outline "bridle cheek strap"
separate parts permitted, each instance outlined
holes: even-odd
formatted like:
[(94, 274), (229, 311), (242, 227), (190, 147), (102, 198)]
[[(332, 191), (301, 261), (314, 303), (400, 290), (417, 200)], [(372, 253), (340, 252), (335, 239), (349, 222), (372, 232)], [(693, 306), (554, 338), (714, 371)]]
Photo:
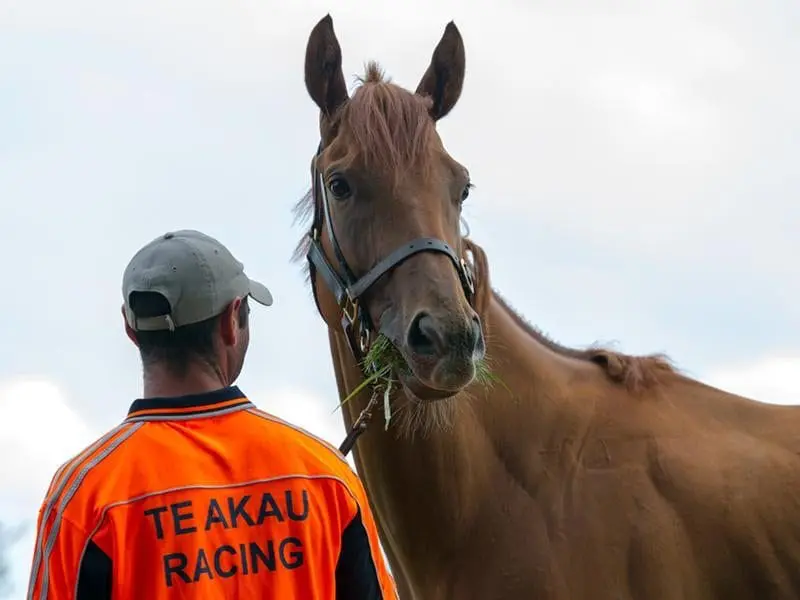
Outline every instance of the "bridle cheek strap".
[[(454, 266), (465, 294), (471, 305), (474, 301), (475, 289), (473, 277), (469, 266), (448, 243), (435, 238), (417, 238), (396, 249), (379, 261), (365, 274), (359, 278), (355, 276), (346, 261), (336, 236), (327, 192), (322, 176), (315, 163), (312, 190), (314, 206), (314, 219), (310, 230), (307, 254), (312, 291), (318, 311), (322, 314), (316, 287), (316, 275), (320, 275), (342, 311), (342, 328), (354, 357), (360, 365), (368, 349), (371, 335), (376, 331), (368, 312), (359, 301), (381, 277), (414, 255), (424, 252), (432, 252), (446, 255)], [(366, 424), (364, 417), (369, 415), (371, 409), (370, 405), (363, 416), (358, 419), (342, 447), (343, 454), (347, 453)], [(326, 227), (338, 268), (333, 267), (322, 246), (322, 227)], [(317, 159), (322, 150), (321, 142), (317, 151)]]

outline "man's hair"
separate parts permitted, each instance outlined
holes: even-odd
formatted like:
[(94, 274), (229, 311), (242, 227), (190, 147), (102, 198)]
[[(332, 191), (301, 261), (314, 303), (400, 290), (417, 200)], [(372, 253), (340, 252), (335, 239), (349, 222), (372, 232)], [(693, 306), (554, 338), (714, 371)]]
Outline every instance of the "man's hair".
[[(191, 364), (199, 361), (204, 362), (213, 368), (217, 366), (214, 344), (214, 333), (219, 323), (220, 314), (209, 319), (170, 330), (144, 331), (135, 331), (144, 370), (156, 364), (162, 365), (173, 374), (179, 377), (185, 376)], [(170, 307), (166, 298), (158, 292), (132, 292), (129, 305), (139, 319), (164, 315), (170, 313)], [(240, 328), (244, 329), (247, 325), (249, 312), (247, 297), (240, 304), (238, 315)]]

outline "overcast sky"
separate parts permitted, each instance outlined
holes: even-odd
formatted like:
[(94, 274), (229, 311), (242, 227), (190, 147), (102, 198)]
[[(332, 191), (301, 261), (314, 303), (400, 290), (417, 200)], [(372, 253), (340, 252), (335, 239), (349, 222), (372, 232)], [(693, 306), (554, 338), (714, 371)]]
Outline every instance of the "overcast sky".
[[(439, 127), (448, 150), (469, 168), (476, 186), (465, 209), (473, 237), (488, 252), (494, 284), (528, 319), (565, 344), (612, 342), (627, 353), (665, 351), (688, 373), (717, 386), (772, 402), (800, 403), (800, 285), (796, 265), (800, 250), (800, 79), (800, 41), (793, 28), (800, 14), (797, 2), (718, 0), (544, 1), (498, 0), (491, 3), (463, 0), (429, 2), (214, 0), (0, 0), (0, 245), (5, 279), (0, 296), (0, 457), (0, 519), (33, 521), (54, 467), (121, 419), (140, 390), (138, 355), (122, 331), (120, 281), (126, 262), (141, 245), (169, 229), (197, 228), (220, 239), (275, 293), (274, 307), (253, 310), (251, 349), (240, 384), (256, 403), (338, 444), (343, 436), (325, 331), (297, 265), (288, 262), (300, 229), (292, 224), (291, 207), (309, 186), (309, 162), (318, 142), (317, 111), (303, 84), (304, 50), (311, 27), (330, 10), (342, 46), (346, 74), (351, 82), (368, 59), (378, 59), (397, 83), (415, 87), (448, 20), (454, 19), (466, 41), (467, 77), (461, 101)], [(32, 542), (28, 535), (12, 551), (17, 593), (22, 598)]]

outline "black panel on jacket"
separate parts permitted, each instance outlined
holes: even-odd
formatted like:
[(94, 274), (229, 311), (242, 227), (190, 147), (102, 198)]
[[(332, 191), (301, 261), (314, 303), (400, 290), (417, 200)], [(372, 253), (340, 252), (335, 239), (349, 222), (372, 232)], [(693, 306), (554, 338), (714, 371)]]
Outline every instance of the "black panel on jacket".
[(382, 595), (376, 569), (371, 552), (368, 536), (359, 511), (345, 529), (342, 536), (342, 546), (336, 569), (336, 598), (343, 600), (382, 600)]
[(81, 563), (78, 577), (77, 594), (76, 600), (110, 600), (112, 589), (112, 560), (93, 541), (89, 542)]

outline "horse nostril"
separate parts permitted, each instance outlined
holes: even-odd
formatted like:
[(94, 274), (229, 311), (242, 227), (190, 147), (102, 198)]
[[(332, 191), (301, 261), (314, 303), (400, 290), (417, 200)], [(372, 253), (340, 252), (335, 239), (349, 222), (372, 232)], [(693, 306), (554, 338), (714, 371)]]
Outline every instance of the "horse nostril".
[(476, 316), (474, 316), (471, 323), (472, 325), (470, 332), (471, 333), (470, 340), (470, 346), (472, 349), (473, 353), (478, 353), (482, 354), (485, 350), (480, 319)]
[(442, 346), (442, 339), (436, 328), (434, 319), (428, 313), (421, 311), (414, 317), (408, 331), (407, 338), (407, 345), (413, 352), (420, 355), (431, 356), (436, 355)]
[(472, 318), (471, 326), (472, 325), (471, 329), (472, 339), (471, 339), (473, 347), (477, 345), (480, 339), (481, 335), (481, 324), (479, 318), (476, 316)]

